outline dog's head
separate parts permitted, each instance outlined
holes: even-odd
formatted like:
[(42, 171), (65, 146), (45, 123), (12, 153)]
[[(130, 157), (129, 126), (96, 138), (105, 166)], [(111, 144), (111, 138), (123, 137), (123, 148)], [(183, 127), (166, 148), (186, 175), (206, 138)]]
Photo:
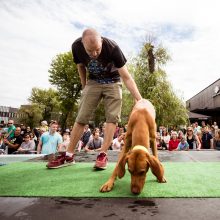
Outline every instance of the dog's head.
[(125, 167), (126, 163), (127, 163), (129, 174), (130, 172), (131, 178), (131, 192), (135, 194), (140, 194), (144, 186), (146, 177), (146, 173), (148, 172), (150, 165), (149, 159), (150, 155), (147, 153), (140, 150), (133, 150), (135, 151), (131, 151), (124, 155), (124, 156), (119, 163), (118, 176), (120, 178), (122, 178), (124, 176), (125, 172)]
[(145, 183), (146, 175), (150, 167), (152, 171), (152, 172), (157, 178), (159, 182), (164, 182), (165, 180), (163, 176), (164, 176), (164, 172), (162, 164), (160, 163), (158, 159), (151, 155), (147, 152), (145, 152), (142, 150), (131, 150), (131, 151), (124, 155), (119, 162), (118, 177), (121, 178), (124, 176), (125, 172), (125, 167), (126, 163), (127, 163), (129, 174), (130, 172), (131, 178), (131, 192), (134, 194), (140, 194), (142, 191)]

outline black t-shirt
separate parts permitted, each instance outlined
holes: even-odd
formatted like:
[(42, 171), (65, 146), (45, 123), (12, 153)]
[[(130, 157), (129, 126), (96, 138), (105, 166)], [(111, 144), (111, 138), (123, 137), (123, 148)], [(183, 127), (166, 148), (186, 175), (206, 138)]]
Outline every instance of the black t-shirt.
[(195, 137), (194, 134), (190, 140), (187, 135), (187, 142), (189, 145), (189, 149), (193, 149), (193, 144), (195, 140)]
[(82, 137), (81, 140), (83, 142), (84, 146), (88, 143), (91, 133), (91, 131), (89, 130), (85, 132), (84, 132)]
[(95, 80), (96, 82), (104, 84), (109, 83), (114, 83), (120, 81), (120, 76), (118, 72), (118, 68), (120, 68), (124, 66), (127, 60), (118, 45), (113, 41), (104, 37), (102, 37), (103, 41), (101, 53), (97, 59), (93, 59), (89, 57), (89, 56), (86, 52), (82, 43), (82, 38), (78, 38), (72, 45), (72, 51), (74, 62), (77, 64), (81, 63), (85, 65), (89, 74), (89, 79)]
[(23, 137), (20, 135), (18, 136), (14, 136), (11, 138), (10, 138), (9, 142), (12, 144), (18, 144), (18, 146), (15, 150), (15, 148), (11, 148), (9, 145), (8, 150), (8, 154), (12, 154), (13, 152), (17, 151), (17, 150), (20, 146), (23, 141)]
[(211, 134), (209, 133), (203, 133), (202, 138), (202, 147), (205, 149), (210, 149), (210, 140), (213, 138)]

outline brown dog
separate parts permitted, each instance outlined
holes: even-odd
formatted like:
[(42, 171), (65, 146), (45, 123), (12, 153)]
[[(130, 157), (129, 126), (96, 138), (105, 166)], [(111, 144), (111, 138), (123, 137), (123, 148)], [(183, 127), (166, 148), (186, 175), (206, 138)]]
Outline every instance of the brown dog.
[[(125, 168), (126, 162), (128, 165), (128, 169), (131, 175), (131, 192), (135, 194), (140, 194), (144, 186), (147, 172), (150, 166), (152, 172), (157, 178), (158, 182), (162, 183), (166, 182), (164, 175), (164, 170), (162, 165), (159, 161), (158, 158), (156, 142), (156, 131), (155, 114), (155, 110), (152, 104), (147, 100), (143, 99), (138, 101), (134, 107), (129, 118), (128, 126), (126, 134), (125, 143), (116, 166), (110, 178), (100, 189), (101, 192), (108, 192), (112, 190), (115, 181), (117, 177), (122, 178), (125, 173)], [(150, 155), (148, 150), (151, 145), (153, 155)]]

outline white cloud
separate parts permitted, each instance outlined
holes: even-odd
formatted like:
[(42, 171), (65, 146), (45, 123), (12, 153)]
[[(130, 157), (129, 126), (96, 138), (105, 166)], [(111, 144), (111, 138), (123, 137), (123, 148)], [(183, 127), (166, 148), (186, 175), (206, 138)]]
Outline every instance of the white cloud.
[(220, 50), (220, 31), (218, 27), (219, 15), (218, 9), (219, 4), (217, 0), (183, 0), (178, 1), (172, 0), (161, 1), (159, 0), (139, 0), (133, 1), (119, 0), (93, 0), (89, 1), (83, 0), (43, 0), (39, 1), (35, 0), (24, 1), (8, 0), (0, 0), (0, 74), (1, 78), (0, 95), (0, 105), (18, 107), (22, 104), (27, 103), (27, 99), (30, 95), (31, 89), (34, 87), (46, 88), (50, 87), (48, 80), (48, 71), (52, 59), (57, 54), (70, 50), (72, 42), (81, 35), (82, 31), (87, 27), (93, 27), (98, 29), (102, 34), (115, 40), (119, 44), (126, 55), (137, 52), (146, 35), (150, 33), (156, 36), (171, 53), (172, 59), (165, 68), (169, 78), (175, 90), (183, 94), (184, 98), (188, 99), (219, 78), (219, 69), (218, 53)]

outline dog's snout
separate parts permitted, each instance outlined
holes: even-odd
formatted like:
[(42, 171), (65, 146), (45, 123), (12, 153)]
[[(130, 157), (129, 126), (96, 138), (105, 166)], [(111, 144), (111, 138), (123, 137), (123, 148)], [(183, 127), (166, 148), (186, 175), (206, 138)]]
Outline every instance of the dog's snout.
[(135, 194), (140, 194), (141, 191), (139, 187), (135, 186), (132, 186), (131, 189), (132, 193)]

